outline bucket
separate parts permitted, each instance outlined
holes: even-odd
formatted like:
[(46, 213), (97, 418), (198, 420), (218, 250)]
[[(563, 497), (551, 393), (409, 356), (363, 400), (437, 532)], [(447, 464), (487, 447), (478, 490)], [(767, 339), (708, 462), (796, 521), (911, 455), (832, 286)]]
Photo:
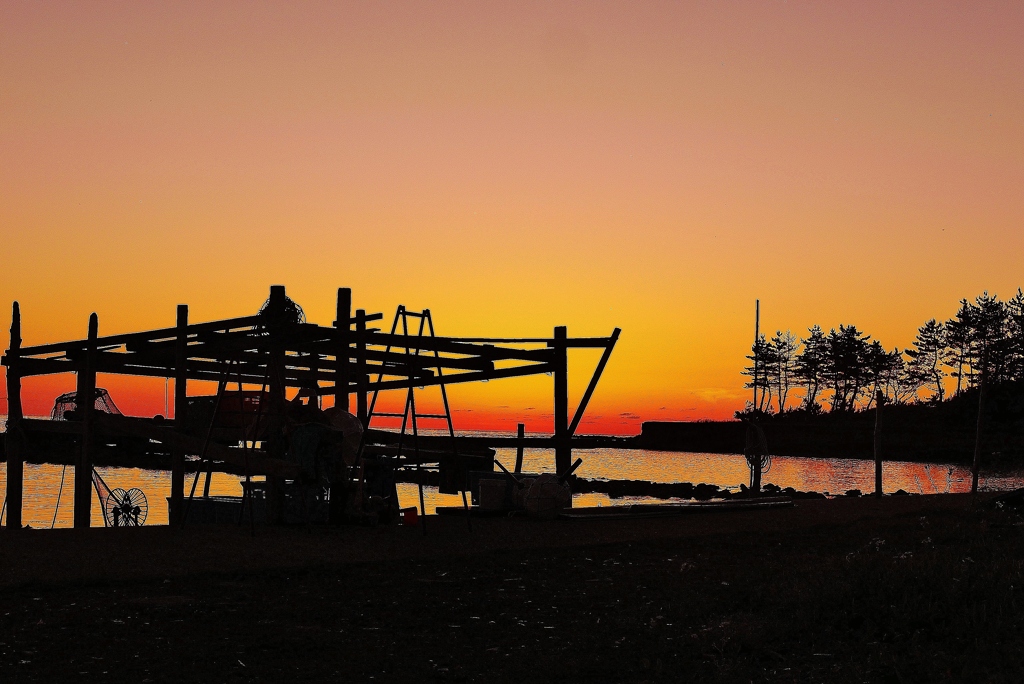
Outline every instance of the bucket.
[(410, 526), (415, 526), (418, 522), (418, 512), (416, 507), (409, 507), (401, 509), (403, 525)]

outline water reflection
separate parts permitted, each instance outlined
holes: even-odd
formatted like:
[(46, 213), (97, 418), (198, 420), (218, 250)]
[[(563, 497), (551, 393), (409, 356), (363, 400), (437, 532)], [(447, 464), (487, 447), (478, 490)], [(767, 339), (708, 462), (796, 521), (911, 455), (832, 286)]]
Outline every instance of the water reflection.
[[(23, 523), (35, 528), (66, 527), (71, 527), (73, 522), (74, 466), (68, 466), (64, 475), (63, 492), (60, 486), (64, 466), (43, 464), (25, 464), (24, 469), (24, 488)], [(122, 468), (101, 468), (96, 469), (111, 489), (121, 488), (126, 490), (135, 487), (142, 489), (148, 499), (149, 509), (145, 525), (166, 525), (168, 521), (166, 497), (170, 495), (170, 472)], [(210, 494), (215, 495), (242, 496), (240, 477), (215, 472), (211, 481)], [(94, 527), (101, 527), (105, 524), (93, 489), (92, 494), (91, 522)], [(0, 492), (6, 494), (6, 464), (2, 464), (0, 470)], [(186, 495), (191, 486), (192, 480), (190, 474), (186, 481)], [(201, 477), (196, 492), (201, 494), (204, 481)]]
[[(750, 478), (744, 457), (739, 454), (718, 454), (612, 449), (573, 450), (584, 461), (577, 474), (589, 478), (649, 480), (659, 482), (685, 482), (714, 484), (724, 488), (736, 489)], [(850, 489), (874, 490), (874, 463), (868, 460), (773, 456), (771, 469), (763, 478), (764, 482), (805, 491), (815, 491), (841, 494)], [(891, 493), (900, 489), (912, 493), (937, 493), (970, 491), (970, 469), (963, 466), (895, 461), (886, 461), (883, 465), (884, 492)], [(986, 491), (1018, 488), (1024, 484), (1024, 472), (998, 474), (982, 472), (979, 486)], [(552, 469), (554, 459), (552, 449), (527, 449), (524, 454), (524, 470), (538, 472)], [(515, 449), (498, 449), (498, 459), (509, 469), (515, 464)]]
[[(574, 450), (585, 461), (577, 473), (588, 478), (648, 480), (662, 482), (708, 483), (732, 489), (747, 481), (748, 473), (743, 455), (689, 453), (610, 449)], [(840, 494), (850, 489), (873, 490), (874, 467), (871, 461), (844, 459), (820, 459), (776, 456), (764, 480), (783, 487)], [(902, 489), (911, 493), (965, 492), (970, 490), (970, 470), (961, 466), (893, 461), (883, 464), (883, 478), (887, 494)], [(34, 527), (49, 527), (53, 519), (63, 466), (25, 465), (24, 522)], [(98, 468), (99, 472), (111, 488), (141, 488), (146, 494), (151, 507), (146, 525), (167, 523), (166, 499), (170, 490), (169, 472), (118, 468)], [(55, 527), (71, 527), (72, 521), (74, 468), (68, 466)], [(1024, 472), (1007, 474), (983, 474), (979, 483), (982, 490), (1006, 490), (1024, 486)], [(553, 469), (554, 455), (552, 449), (527, 449), (524, 454), (524, 472), (544, 472)], [(211, 495), (241, 496), (240, 480), (237, 476), (215, 473), (211, 485)], [(424, 491), (427, 510), (431, 514), (437, 506), (462, 506), (461, 496), (439, 494), (436, 488), (428, 487)], [(593, 506), (640, 501), (644, 499), (609, 499), (605, 494), (580, 494), (573, 500), (577, 506)], [(398, 490), (401, 507), (418, 506), (418, 493), (416, 485), (400, 484)], [(497, 457), (510, 471), (515, 467), (515, 449), (497, 449)], [(103, 521), (98, 506), (93, 503), (93, 525), (102, 527)], [(6, 467), (0, 463), (0, 492), (6, 492)], [(191, 487), (190, 475), (185, 486)]]

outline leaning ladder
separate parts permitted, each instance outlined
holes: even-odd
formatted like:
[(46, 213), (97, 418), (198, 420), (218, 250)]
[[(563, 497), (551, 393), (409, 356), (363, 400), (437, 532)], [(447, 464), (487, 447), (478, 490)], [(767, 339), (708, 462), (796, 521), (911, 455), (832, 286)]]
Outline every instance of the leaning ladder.
[[(422, 349), (414, 340), (421, 340), (425, 337), (435, 338), (435, 333), (430, 310), (425, 308), (422, 312), (408, 311), (404, 305), (398, 305), (391, 330), (392, 340), (397, 334), (401, 323), (401, 336), (407, 338), (404, 346), (400, 343), (389, 344), (386, 351), (390, 352), (393, 348), (404, 349), (410, 361), (406, 368), (410, 379), (404, 410), (400, 413), (375, 411), (380, 385), (385, 373), (378, 374), (366, 419), (366, 429), (374, 417), (402, 418), (396, 457), (402, 457), (407, 430), (411, 430), (412, 442), (412, 451), (416, 465), (421, 524), (425, 535), (426, 531), (426, 520), (423, 488), (422, 459), (419, 444), (419, 419), (446, 420), (453, 457), (457, 458), (458, 454), (451, 412), (446, 390), (439, 351), (432, 344), (434, 357), (437, 361), (436, 367), (426, 366), (422, 368), (436, 368), (444, 414), (418, 413), (416, 409), (415, 384), (411, 374), (414, 367), (411, 357), (419, 357)], [(461, 490), (464, 509), (467, 514), (467, 525), (471, 527), (469, 505), (464, 486)], [(410, 334), (409, 318), (419, 320), (415, 334)]]

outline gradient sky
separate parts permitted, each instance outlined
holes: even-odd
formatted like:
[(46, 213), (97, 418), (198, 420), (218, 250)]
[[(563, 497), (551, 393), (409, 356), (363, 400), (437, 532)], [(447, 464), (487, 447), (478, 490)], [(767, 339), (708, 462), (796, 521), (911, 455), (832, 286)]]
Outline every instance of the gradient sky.
[[(271, 283), (284, 283), (314, 323), (331, 323), (337, 286), (352, 286), (356, 307), (392, 315), (396, 304), (432, 309), (440, 335), (548, 335), (561, 323), (575, 336), (624, 331), (583, 429), (635, 432), (641, 419), (727, 417), (744, 403), (740, 370), (752, 339), (754, 299), (762, 301), (762, 331), (853, 322), (889, 346), (907, 346), (924, 319), (951, 316), (958, 300), (988, 290), (1007, 297), (1024, 283), (1024, 5), (1017, 3), (849, 2), (81, 3), (0, 2), (0, 302), (21, 301), (26, 345), (85, 336), (88, 314), (97, 311), (102, 334), (172, 325), (176, 303), (189, 303), (193, 321), (247, 314), (261, 306)], [(458, 388), (453, 398), (463, 427), (510, 426), (525, 414), (529, 430), (550, 430), (550, 377)], [(109, 385), (119, 403), (147, 414), (163, 410), (162, 381)], [(45, 412), (71, 378), (26, 382), (27, 412)], [(581, 351), (570, 367), (576, 397), (598, 356)]]

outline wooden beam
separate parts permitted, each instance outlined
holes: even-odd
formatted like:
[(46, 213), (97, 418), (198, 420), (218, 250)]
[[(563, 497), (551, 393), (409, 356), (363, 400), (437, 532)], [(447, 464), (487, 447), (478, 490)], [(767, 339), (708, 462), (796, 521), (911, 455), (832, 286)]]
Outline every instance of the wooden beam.
[[(550, 361), (551, 349), (515, 349), (463, 342), (457, 338), (425, 337), (397, 335), (377, 332), (363, 332), (358, 329), (358, 319), (356, 319), (357, 331), (347, 336), (349, 342), (369, 346), (404, 348), (404, 343), (415, 349), (465, 355), (462, 359), (444, 358), (444, 367), (482, 369), (488, 361), (509, 360)], [(229, 359), (232, 354), (256, 350), (269, 351), (272, 343), (268, 336), (248, 330), (218, 333), (211, 330), (198, 337), (188, 336), (188, 358)], [(306, 324), (293, 326), (281, 331), (281, 342), (286, 350), (302, 354), (317, 353), (334, 356), (338, 342), (343, 340), (343, 331)], [(166, 331), (155, 331), (165, 337), (154, 341), (143, 337), (124, 343), (127, 351), (154, 365), (170, 365), (178, 344), (177, 339), (166, 339)], [(22, 357), (64, 353), (68, 358), (76, 359), (84, 352), (87, 342), (75, 341), (24, 349)], [(120, 347), (116, 342), (126, 337), (151, 335), (153, 333), (138, 333), (131, 336), (123, 335), (100, 338), (97, 343), (98, 349), (108, 351)], [(367, 349), (368, 358), (381, 360), (392, 355), (405, 356), (404, 352), (388, 352)], [(580, 346), (607, 346), (607, 338), (581, 338)], [(223, 328), (225, 322), (202, 325)], [(190, 331), (196, 326), (188, 326)]]
[[(365, 349), (360, 353), (365, 360), (373, 360), (392, 363), (398, 365), (411, 365), (424, 368), (435, 368), (439, 365), (444, 368), (448, 368), (460, 370), (491, 370), (495, 364), (490, 359), (478, 357), (463, 357), (459, 358), (409, 355), (405, 352), (398, 352), (373, 349)], [(317, 345), (318, 350), (324, 354), (328, 353), (329, 345), (325, 343)], [(358, 356), (355, 350), (350, 349), (349, 356)]]
[(24, 441), (21, 426), (23, 414), (21, 398), (21, 381), (19, 357), (21, 344), (21, 319), (19, 302), (14, 301), (12, 307), (12, 322), (10, 330), (10, 346), (6, 356), (8, 413), (6, 428), (5, 445), (7, 465), (6, 476), (6, 525), (9, 530), (20, 530), (22, 526)]
[(542, 363), (484, 372), (469, 372), (430, 378), (419, 378), (396, 380), (387, 380), (370, 384), (370, 390), (380, 390), (407, 389), (410, 385), (417, 388), (442, 384), (446, 385), (469, 382), (474, 382), (542, 374), (554, 372), (554, 365)]
[(386, 346), (405, 349), (406, 347), (423, 351), (437, 351), (443, 353), (453, 353), (480, 357), (492, 360), (524, 360), (545, 362), (551, 360), (552, 352), (549, 348), (528, 350), (464, 343), (457, 338), (435, 337), (393, 334), (377, 332), (365, 336), (366, 345)]
[[(350, 363), (350, 391), (358, 392), (361, 381), (365, 392), (370, 383), (363, 377), (380, 373), (400, 379), (383, 381), (381, 389), (407, 388), (411, 382), (416, 386), (439, 385), (433, 371), (420, 365), (430, 363), (427, 357), (394, 353), (390, 357), (402, 362), (412, 358), (414, 367), (391, 365)], [(176, 365), (159, 366), (144, 364), (137, 353), (97, 352), (95, 367), (99, 373), (156, 377), (177, 377), (179, 371)], [(515, 368), (494, 370), (491, 362), (482, 360), (479, 364), (467, 359), (449, 363), (442, 361), (443, 367), (475, 371), (445, 376), (445, 383), (477, 381), (551, 372), (546, 364), (532, 364)], [(28, 359), (18, 359), (21, 377), (74, 372), (80, 366), (74, 362), (62, 359)], [(185, 379), (218, 382), (223, 374), (223, 362), (187, 359)], [(240, 374), (243, 383), (260, 385), (266, 377), (266, 366), (258, 366), (253, 363), (242, 363), (231, 370), (233, 380)], [(307, 384), (312, 375), (304, 367), (287, 365), (283, 379), (287, 387), (298, 387)], [(314, 376), (319, 381), (335, 382), (335, 370), (321, 367)], [(357, 346), (356, 355), (363, 353), (380, 356), (384, 353), (372, 350), (360, 351)], [(286, 356), (285, 360), (298, 362), (298, 357)]]
[[(132, 333), (128, 333), (109, 336), (97, 339), (98, 348), (114, 346), (119, 346), (138, 341), (175, 340), (178, 335), (178, 327)], [(188, 326), (188, 335), (194, 335), (205, 331), (228, 330), (256, 326), (259, 322), (259, 316), (249, 316), (239, 318), (216, 321)], [(23, 348), (23, 352), (31, 355), (50, 354), (75, 350), (84, 350), (88, 345), (88, 340), (77, 340), (66, 342), (54, 343)]]
[(566, 345), (569, 348), (606, 348), (608, 345), (611, 339), (610, 337), (599, 337), (595, 338), (567, 338)]
[(79, 372), (76, 393), (76, 413), (80, 416), (81, 426), (80, 453), (75, 465), (73, 522), (74, 528), (87, 528), (91, 526), (92, 484), (93, 461), (92, 457), (93, 441), (93, 418), (96, 395), (96, 350), (98, 334), (98, 318), (96, 313), (92, 313), (89, 320), (86, 357)]
[[(23, 377), (61, 373), (68, 372), (75, 372), (79, 366), (70, 361), (59, 359), (48, 359), (18, 358), (16, 362), (18, 367), (18, 376)], [(9, 354), (4, 359), (3, 365), (10, 367), (14, 360), (9, 358)]]
[[(200, 453), (203, 446), (203, 440), (183, 433), (170, 426), (160, 426), (150, 420), (102, 413), (97, 412), (94, 417), (97, 428), (105, 434), (135, 436), (159, 442), (177, 453)], [(295, 477), (298, 473), (297, 465), (287, 461), (266, 456), (265, 452), (228, 447), (211, 441), (207, 446), (207, 458), (241, 467), (249, 466), (251, 473), (287, 477)]]
[[(163, 347), (176, 348), (179, 331), (177, 327), (131, 333), (126, 333), (97, 338), (97, 348), (104, 349), (126, 346), (131, 350)], [(251, 336), (254, 328), (262, 328), (264, 321), (257, 315), (188, 325), (186, 335), (191, 343), (214, 339), (213, 334), (220, 332), (227, 334), (232, 331)], [(50, 354), (68, 353), (72, 354), (85, 350), (88, 345), (88, 339), (82, 339), (21, 348), (22, 356), (36, 356)], [(306, 323), (295, 325), (293, 333), (303, 343), (318, 340), (333, 340), (338, 333), (334, 329)], [(364, 314), (350, 318), (350, 323), (357, 325), (361, 319), (364, 324), (364, 335), (372, 339), (381, 332), (365, 330), (365, 323), (383, 319), (382, 313)], [(527, 360), (545, 360), (515, 356), (515, 351), (492, 347), (498, 351), (486, 352), (489, 358), (523, 358)], [(462, 345), (470, 350), (451, 349), (455, 353), (474, 355), (473, 348), (489, 348), (485, 345)], [(420, 349), (433, 350), (437, 345), (425, 346), (421, 344)], [(382, 339), (379, 344), (385, 346), (389, 343)], [(433, 338), (442, 342), (447, 338)], [(514, 355), (508, 356), (505, 351), (510, 351)], [(201, 339), (205, 334), (212, 337)], [(291, 347), (286, 344), (286, 348), (291, 351)], [(305, 351), (299, 348), (294, 351)]]

